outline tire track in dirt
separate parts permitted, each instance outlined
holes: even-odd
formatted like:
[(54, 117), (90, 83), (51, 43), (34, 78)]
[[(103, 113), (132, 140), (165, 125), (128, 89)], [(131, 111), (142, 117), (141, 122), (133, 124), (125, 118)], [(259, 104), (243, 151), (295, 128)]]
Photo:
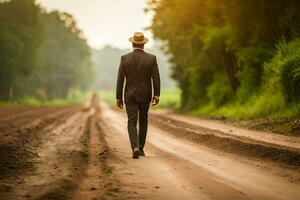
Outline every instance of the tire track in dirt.
[(85, 138), (83, 133), (85, 132), (84, 128), (88, 117), (91, 113), (87, 112), (80, 112), (73, 115), (66, 122), (61, 124), (58, 126), (54, 125), (49, 128), (47, 134), (43, 136), (39, 142), (39, 146), (34, 151), (37, 155), (36, 157), (29, 159), (33, 166), (30, 172), (18, 177), (18, 181), (11, 185), (11, 189), (8, 193), (5, 199), (63, 199), (76, 187), (77, 177), (80, 177), (84, 169), (84, 163), (86, 163), (87, 157), (83, 149), (84, 149)]
[[(6, 130), (5, 134), (2, 137), (0, 143), (0, 199), (16, 199), (14, 198), (8, 198), (12, 193), (14, 189), (20, 185), (24, 184), (24, 177), (34, 174), (39, 157), (38, 150), (41, 147), (43, 139), (58, 126), (65, 123), (70, 117), (82, 109), (82, 105), (74, 105), (72, 106), (66, 106), (62, 109), (58, 111), (45, 114), (42, 119), (36, 119), (36, 115), (29, 116), (28, 119), (32, 121), (24, 127), (19, 127), (18, 131), (10, 132), (10, 130)], [(14, 121), (10, 121), (11, 124), (14, 125)]]
[[(39, 146), (43, 136), (47, 135), (54, 127), (65, 122), (69, 117), (80, 110), (82, 106), (69, 106), (59, 112), (47, 114), (41, 119), (36, 119), (35, 116), (29, 117), (27, 118), (32, 121), (23, 127), (19, 127), (17, 130), (11, 131), (10, 129), (6, 130), (1, 134), (0, 148), (0, 180), (10, 178), (14, 178), (16, 175), (24, 173), (28, 170), (32, 170), (33, 164), (34, 163), (30, 161), (37, 156), (36, 149)], [(11, 121), (10, 124), (14, 125), (15, 121)]]
[(8, 116), (15, 115), (16, 113), (20, 113), (24, 111), (25, 110), (27, 110), (29, 106), (19, 105), (14, 106), (10, 105), (8, 106), (0, 106), (0, 120), (4, 119)]
[(228, 153), (241, 155), (248, 158), (254, 159), (258, 159), (266, 161), (270, 161), (286, 166), (298, 168), (300, 165), (300, 152), (299, 150), (282, 146), (273, 144), (269, 144), (262, 142), (243, 137), (231, 136), (216, 130), (213, 130), (189, 124), (184, 122), (171, 119), (166, 116), (155, 114), (151, 114), (150, 117), (151, 121), (151, 125), (166, 131), (178, 138), (185, 139), (194, 143), (204, 145), (210, 148), (224, 152)]
[(113, 155), (111, 154), (106, 142), (105, 138), (105, 134), (103, 131), (103, 125), (100, 118), (99, 113), (99, 107), (97, 102), (96, 112), (90, 117), (89, 123), (88, 136), (88, 143), (87, 147), (88, 157), (87, 165), (85, 169), (85, 175), (80, 182), (78, 188), (72, 195), (71, 199), (120, 199), (121, 189), (120, 183), (114, 175), (113, 170), (109, 164), (108, 166), (107, 160), (112, 159)]
[[(289, 133), (282, 133), (282, 134), (274, 132), (266, 131), (261, 131), (255, 130), (249, 127), (250, 129), (243, 127), (245, 122), (235, 122), (223, 121), (211, 119), (206, 119), (199, 117), (192, 116), (183, 114), (174, 113), (173, 111), (161, 109), (162, 110), (158, 109), (150, 113), (161, 115), (168, 118), (169, 122), (172, 123), (172, 120), (177, 120), (175, 121), (183, 122), (194, 127), (199, 127), (217, 131), (215, 134), (219, 132), (224, 136), (234, 137), (241, 138), (246, 138), (251, 139), (257, 141), (261, 141), (269, 144), (273, 144), (285, 147), (289, 147), (300, 151), (300, 138), (295, 135), (289, 135)], [(293, 123), (295, 127), (298, 120), (287, 119), (283, 119), (283, 123)], [(273, 121), (270, 119), (266, 119), (266, 121)], [(265, 121), (263, 120), (257, 120), (260, 121)], [(256, 124), (254, 123), (255, 119), (252, 123)]]
[(80, 105), (70, 105), (72, 106), (67, 106), (61, 107), (63, 106), (49, 107), (28, 107), (25, 111), (21, 112), (17, 112), (7, 116), (6, 119), (1, 119), (0, 122), (0, 131), (1, 135), (6, 134), (13, 134), (29, 128), (31, 124), (35, 124), (37, 125), (42, 122), (49, 122), (54, 121), (53, 116), (58, 117), (55, 115), (64, 114), (65, 114), (72, 110), (76, 109), (79, 110)]

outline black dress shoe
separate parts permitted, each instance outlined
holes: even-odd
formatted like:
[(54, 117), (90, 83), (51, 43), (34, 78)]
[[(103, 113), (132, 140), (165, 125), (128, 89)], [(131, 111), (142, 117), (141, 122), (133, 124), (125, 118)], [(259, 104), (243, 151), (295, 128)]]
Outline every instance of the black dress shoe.
[(145, 153), (143, 149), (141, 150), (139, 150), (139, 156), (145, 156)]
[(137, 150), (136, 149), (133, 153), (132, 158), (135, 159), (139, 159), (139, 151)]

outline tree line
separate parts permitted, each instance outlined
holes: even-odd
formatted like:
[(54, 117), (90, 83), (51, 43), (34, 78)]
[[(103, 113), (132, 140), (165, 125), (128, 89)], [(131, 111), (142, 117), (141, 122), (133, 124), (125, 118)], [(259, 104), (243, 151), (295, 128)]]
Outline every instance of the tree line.
[(171, 61), (172, 65), (173, 77), (177, 82), (182, 91), (182, 107), (188, 109), (198, 109), (203, 113), (208, 113), (212, 111), (225, 108), (229, 106), (233, 108), (237, 106), (248, 107), (247, 112), (253, 112), (251, 116), (267, 116), (280, 110), (292, 107), (294, 115), (300, 115), (300, 4), (299, 0), (175, 0), (148, 0), (147, 10), (154, 13), (153, 21), (151, 27), (155, 37), (165, 42), (164, 49), (172, 55)]
[(36, 3), (35, 0), (12, 0), (8, 1), (0, 1), (0, 101), (16, 100), (27, 97), (35, 97), (43, 100), (59, 98), (66, 98), (70, 92), (76, 89), (84, 91), (88, 89), (92, 83), (93, 77), (93, 70), (90, 59), (90, 50), (84, 37), (72, 15), (56, 11), (48, 12)]

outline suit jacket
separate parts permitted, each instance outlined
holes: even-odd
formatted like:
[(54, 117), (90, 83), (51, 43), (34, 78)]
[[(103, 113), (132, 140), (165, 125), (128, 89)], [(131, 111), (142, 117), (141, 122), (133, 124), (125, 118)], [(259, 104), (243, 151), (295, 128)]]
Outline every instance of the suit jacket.
[[(123, 91), (124, 81), (126, 78), (125, 92), (124, 96), (125, 98), (125, 102), (151, 102), (152, 94), (155, 96), (160, 96), (160, 77), (156, 57), (153, 55), (145, 52), (141, 49), (134, 49), (134, 51), (128, 54), (122, 56), (118, 72), (116, 92), (116, 99), (123, 99)], [(152, 91), (152, 83), (153, 85), (153, 94)]]

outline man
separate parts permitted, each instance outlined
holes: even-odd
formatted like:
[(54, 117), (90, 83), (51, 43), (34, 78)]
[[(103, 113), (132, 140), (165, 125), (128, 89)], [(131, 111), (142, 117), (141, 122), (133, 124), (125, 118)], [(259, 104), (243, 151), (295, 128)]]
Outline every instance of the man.
[[(133, 37), (130, 37), (129, 40), (132, 44), (134, 50), (130, 53), (122, 56), (118, 72), (117, 86), (116, 90), (117, 106), (123, 110), (123, 89), (124, 81), (126, 78), (125, 92), (124, 96), (125, 98), (126, 110), (128, 118), (128, 122), (127, 126), (132, 150), (133, 151), (132, 158), (137, 159), (141, 156), (145, 156), (144, 149), (146, 139), (148, 124), (148, 115), (149, 105), (151, 101), (153, 106), (158, 104), (160, 93), (160, 77), (156, 57), (144, 51), (144, 45), (149, 41), (141, 32), (136, 32)], [(137, 120), (139, 120), (139, 131), (137, 131)], [(153, 94), (152, 91), (152, 85), (153, 87)]]

